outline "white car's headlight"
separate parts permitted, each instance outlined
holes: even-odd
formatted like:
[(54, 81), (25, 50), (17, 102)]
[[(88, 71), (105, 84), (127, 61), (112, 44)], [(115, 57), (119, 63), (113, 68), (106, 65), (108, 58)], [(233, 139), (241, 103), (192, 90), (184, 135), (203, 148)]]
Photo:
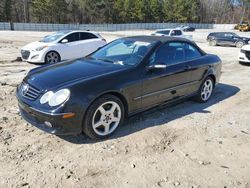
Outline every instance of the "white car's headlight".
[(248, 41), (248, 44), (250, 44), (250, 41)]
[(40, 47), (39, 47), (34, 50), (39, 51), (40, 51), (48, 47), (49, 46), (42, 46)]
[(53, 107), (56, 106), (60, 105), (61, 104), (67, 100), (70, 96), (70, 90), (68, 89), (63, 89), (61, 90), (60, 90), (54, 93), (51, 91), (46, 92), (41, 98), (40, 101), (41, 104), (44, 104), (48, 102), (49, 106)]

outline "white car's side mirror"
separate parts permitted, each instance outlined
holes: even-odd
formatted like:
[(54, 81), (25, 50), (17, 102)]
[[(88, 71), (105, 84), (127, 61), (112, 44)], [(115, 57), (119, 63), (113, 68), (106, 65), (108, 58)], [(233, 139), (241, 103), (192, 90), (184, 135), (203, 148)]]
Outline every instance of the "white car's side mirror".
[(63, 43), (68, 43), (68, 39), (64, 39), (60, 42), (62, 43), (65, 44)]

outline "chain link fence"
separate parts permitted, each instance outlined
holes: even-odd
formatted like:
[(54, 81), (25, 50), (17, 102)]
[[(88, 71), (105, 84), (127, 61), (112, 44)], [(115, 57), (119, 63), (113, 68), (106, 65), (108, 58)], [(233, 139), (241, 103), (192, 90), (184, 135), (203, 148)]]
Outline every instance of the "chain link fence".
[[(173, 28), (179, 27), (183, 23), (142, 23), (120, 24), (52, 24), (24, 23), (12, 23), (14, 24), (6, 23), (0, 23), (0, 30), (6, 30), (27, 31), (50, 31), (71, 30), (82, 30), (103, 31), (116, 31), (137, 30), (149, 30)], [(231, 24), (202, 24), (190, 23), (186, 23), (183, 25), (188, 25), (193, 27), (197, 29), (233, 29), (235, 25)]]
[(0, 30), (11, 30), (11, 27), (10, 23), (2, 22), (0, 22)]

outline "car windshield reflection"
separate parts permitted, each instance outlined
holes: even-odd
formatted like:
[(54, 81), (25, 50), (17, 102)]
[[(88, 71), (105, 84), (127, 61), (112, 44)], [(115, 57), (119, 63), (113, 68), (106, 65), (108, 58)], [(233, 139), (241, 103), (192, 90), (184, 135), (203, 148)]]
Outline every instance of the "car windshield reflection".
[(130, 39), (120, 39), (113, 42), (112, 42), (99, 50), (87, 58), (98, 60), (99, 60), (115, 64), (124, 65), (129, 65), (133, 66), (141, 62), (146, 55), (151, 49), (154, 45), (156, 43), (152, 42), (149, 42), (141, 41)]
[(60, 31), (62, 32), (57, 32), (50, 35), (46, 36), (42, 39), (39, 41), (41, 42), (50, 43), (48, 42), (53, 42), (59, 39), (65, 35), (66, 34), (70, 32), (71, 31)]

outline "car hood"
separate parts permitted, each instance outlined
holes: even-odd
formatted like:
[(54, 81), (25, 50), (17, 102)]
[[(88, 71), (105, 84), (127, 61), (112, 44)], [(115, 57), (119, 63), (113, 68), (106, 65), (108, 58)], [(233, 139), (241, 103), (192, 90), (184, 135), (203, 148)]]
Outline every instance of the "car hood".
[(41, 90), (45, 90), (50, 89), (57, 88), (67, 84), (86, 79), (90, 79), (94, 77), (99, 76), (113, 72), (117, 72), (117, 71), (125, 69), (126, 66), (109, 63), (98, 61), (83, 59), (74, 60), (58, 63), (53, 65), (49, 65), (31, 70), (24, 80), (24, 81)]
[(28, 44), (23, 47), (22, 46), (22, 50), (30, 50), (35, 49), (39, 47), (46, 46), (50, 46), (53, 44), (51, 43), (43, 43), (45, 42), (35, 41), (37, 42), (33, 42)]

